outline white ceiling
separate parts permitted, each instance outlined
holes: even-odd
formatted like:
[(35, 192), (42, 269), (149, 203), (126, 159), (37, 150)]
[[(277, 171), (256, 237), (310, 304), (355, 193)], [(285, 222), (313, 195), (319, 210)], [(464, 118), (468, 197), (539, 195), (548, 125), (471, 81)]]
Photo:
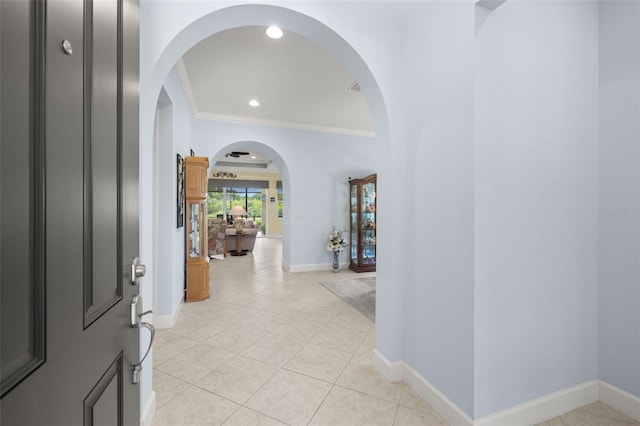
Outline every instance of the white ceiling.
[[(373, 125), (370, 112), (363, 94), (348, 89), (355, 80), (331, 54), (308, 39), (295, 33), (286, 31), (281, 39), (270, 39), (265, 34), (265, 27), (251, 26), (232, 29), (217, 34), (204, 40), (189, 50), (176, 65), (195, 118), (209, 119), (347, 134), (373, 136)], [(261, 105), (256, 108), (247, 105), (250, 99), (257, 99)]]
[(224, 157), (218, 160), (214, 165), (212, 172), (213, 173), (220, 171), (226, 171), (240, 173), (246, 172), (257, 173), (280, 173), (278, 168), (273, 163), (270, 159), (261, 153), (254, 150), (239, 149), (238, 151), (245, 152), (249, 152), (249, 155), (242, 155), (238, 157), (233, 157), (228, 154), (232, 153), (235, 150), (229, 150)]

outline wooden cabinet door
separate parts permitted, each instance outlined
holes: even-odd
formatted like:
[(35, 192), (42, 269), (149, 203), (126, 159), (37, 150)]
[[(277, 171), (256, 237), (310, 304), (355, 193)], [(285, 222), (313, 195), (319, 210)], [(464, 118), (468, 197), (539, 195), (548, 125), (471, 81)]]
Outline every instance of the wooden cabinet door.
[(209, 298), (209, 263), (204, 259), (191, 260), (187, 265), (187, 278), (186, 301), (188, 302), (204, 300)]
[(185, 175), (186, 183), (186, 195), (187, 199), (204, 199), (207, 197), (208, 183), (208, 177), (207, 173), (208, 165), (208, 159), (205, 157), (186, 157), (186, 171)]
[(200, 290), (203, 297), (203, 299), (209, 298), (209, 263), (205, 262), (201, 267), (200, 269), (201, 281), (201, 286)]

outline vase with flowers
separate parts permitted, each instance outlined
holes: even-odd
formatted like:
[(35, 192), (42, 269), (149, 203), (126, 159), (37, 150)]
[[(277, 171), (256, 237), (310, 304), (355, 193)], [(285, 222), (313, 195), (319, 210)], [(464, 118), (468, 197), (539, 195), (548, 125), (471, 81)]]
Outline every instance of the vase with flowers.
[(327, 251), (333, 252), (333, 257), (332, 272), (339, 272), (339, 254), (348, 244), (346, 240), (342, 237), (342, 231), (337, 230), (334, 226), (332, 228), (328, 235)]

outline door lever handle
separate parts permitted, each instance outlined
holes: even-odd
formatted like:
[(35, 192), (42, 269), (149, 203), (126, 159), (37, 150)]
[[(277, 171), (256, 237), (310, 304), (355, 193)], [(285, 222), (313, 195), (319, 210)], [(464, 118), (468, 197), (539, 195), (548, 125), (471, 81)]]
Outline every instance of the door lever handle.
[(151, 309), (141, 313), (142, 307), (142, 297), (139, 295), (135, 295), (132, 300), (130, 304), (130, 323), (131, 327), (137, 327), (140, 323), (143, 316), (154, 313)]
[(148, 311), (143, 312), (139, 314), (138, 313), (138, 318), (140, 318), (140, 319), (144, 316), (150, 314), (154, 313), (153, 312), (152, 310), (148, 310)]
[(132, 382), (134, 384), (138, 384), (139, 382), (142, 369), (142, 365), (151, 350), (154, 341), (155, 333), (155, 327), (150, 323), (141, 321), (141, 318), (146, 315), (154, 313), (151, 309), (142, 313), (142, 297), (139, 295), (135, 295), (132, 300), (130, 306), (130, 327), (140, 329), (144, 328), (150, 331), (150, 338), (149, 345), (144, 355), (140, 361), (133, 365)]

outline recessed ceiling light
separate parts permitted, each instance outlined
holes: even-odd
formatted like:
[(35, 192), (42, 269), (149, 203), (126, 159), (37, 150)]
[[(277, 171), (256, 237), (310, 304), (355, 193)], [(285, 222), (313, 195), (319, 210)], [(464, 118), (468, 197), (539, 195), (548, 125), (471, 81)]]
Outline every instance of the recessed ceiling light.
[(258, 158), (255, 156), (250, 157), (253, 159), (254, 159)]
[(252, 99), (249, 101), (249, 105), (253, 107), (256, 107), (260, 106), (260, 102), (259, 101), (255, 99)]
[(265, 31), (267, 36), (274, 39), (278, 39), (282, 37), (283, 35), (283, 31), (277, 26), (270, 26)]

